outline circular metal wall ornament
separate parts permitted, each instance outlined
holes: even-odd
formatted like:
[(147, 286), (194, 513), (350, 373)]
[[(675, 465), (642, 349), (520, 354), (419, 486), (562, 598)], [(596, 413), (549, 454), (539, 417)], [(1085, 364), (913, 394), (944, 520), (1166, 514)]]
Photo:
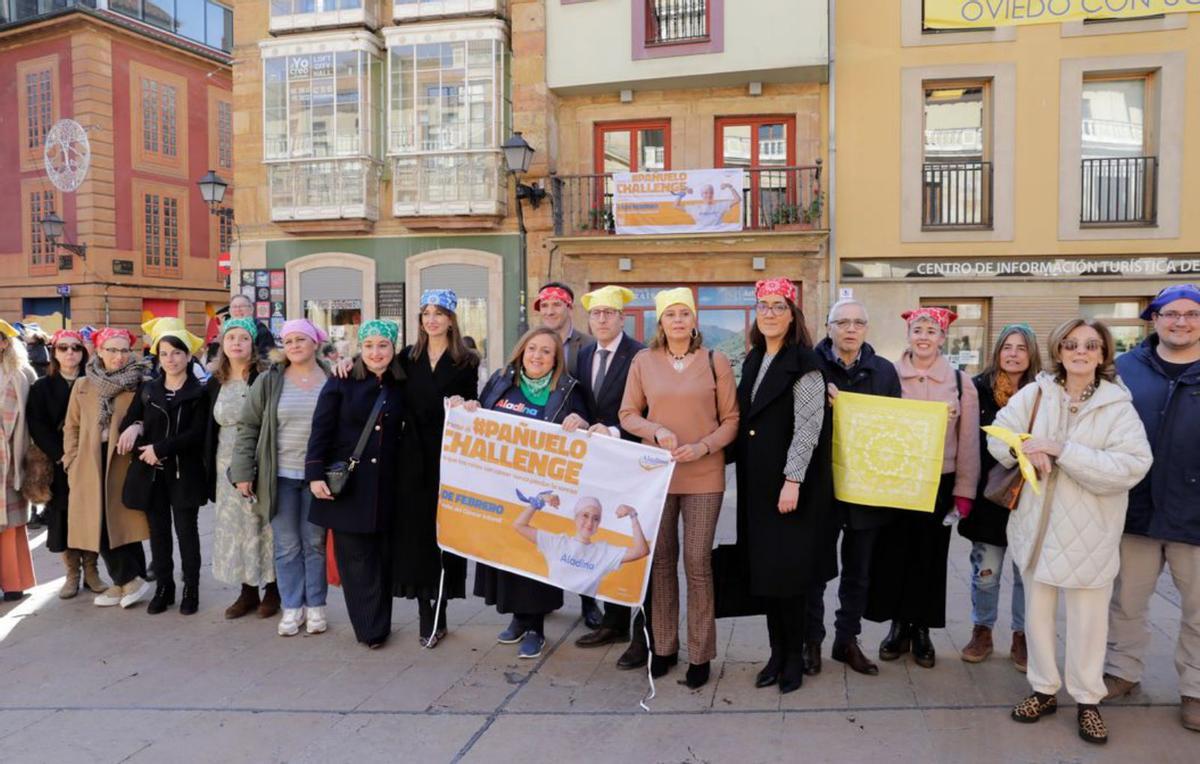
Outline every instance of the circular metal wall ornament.
[(74, 192), (83, 182), (90, 166), (90, 145), (85, 128), (73, 119), (61, 119), (52, 126), (46, 136), (44, 144), (44, 164), (46, 172), (53, 185), (62, 192)]

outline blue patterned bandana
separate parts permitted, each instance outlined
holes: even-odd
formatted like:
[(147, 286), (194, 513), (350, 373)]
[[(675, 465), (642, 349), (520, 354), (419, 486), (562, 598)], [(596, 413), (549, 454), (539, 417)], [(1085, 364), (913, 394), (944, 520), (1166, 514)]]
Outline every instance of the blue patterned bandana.
[(453, 290), (447, 289), (427, 289), (422, 294), (420, 300), (419, 308), (423, 308), (428, 305), (433, 305), (444, 309), (452, 313), (456, 311), (458, 299), (456, 294)]

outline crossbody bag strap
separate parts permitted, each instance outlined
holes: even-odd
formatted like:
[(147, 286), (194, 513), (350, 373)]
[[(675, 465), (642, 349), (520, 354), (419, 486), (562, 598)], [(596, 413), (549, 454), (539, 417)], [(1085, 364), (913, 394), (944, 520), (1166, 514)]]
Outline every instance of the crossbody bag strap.
[(1033, 426), (1036, 420), (1043, 394), (1043, 389), (1039, 386), (1034, 406), (1031, 413), (1029, 424), (1029, 433), (1032, 434)]
[(382, 390), (377, 397), (363, 430), (360, 435), (354, 451), (349, 460), (349, 470), (353, 471), (360, 459), (374, 425), (385, 402), (386, 393)]

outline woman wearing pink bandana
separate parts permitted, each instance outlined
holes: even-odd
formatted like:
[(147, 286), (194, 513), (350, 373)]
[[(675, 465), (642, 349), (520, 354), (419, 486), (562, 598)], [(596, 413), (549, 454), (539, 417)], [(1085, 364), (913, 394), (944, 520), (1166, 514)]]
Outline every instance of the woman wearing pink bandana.
[(872, 576), (865, 617), (876, 622), (891, 621), (890, 631), (879, 647), (879, 658), (891, 662), (911, 649), (917, 665), (928, 668), (935, 666), (935, 652), (928, 629), (945, 627), (947, 556), (952, 527), (942, 521), (953, 509), (965, 517), (970, 511), (976, 493), (980, 470), (978, 394), (972, 380), (954, 368), (942, 353), (950, 324), (958, 317), (953, 311), (937, 307), (927, 307), (902, 313), (908, 325), (908, 348), (895, 365), (901, 382), (902, 398), (947, 403), (950, 418), (946, 429), (941, 480), (933, 513), (897, 511), (897, 518), (877, 545), (871, 568), (881, 574)]

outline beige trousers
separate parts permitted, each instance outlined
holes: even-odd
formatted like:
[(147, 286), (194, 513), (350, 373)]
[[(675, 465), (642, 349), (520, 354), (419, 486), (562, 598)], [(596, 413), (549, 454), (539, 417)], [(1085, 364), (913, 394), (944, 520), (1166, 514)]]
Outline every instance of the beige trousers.
[(703, 494), (669, 494), (664, 506), (652, 566), (652, 605), (650, 615), (655, 653), (664, 656), (676, 653), (679, 648), (679, 584), (677, 571), (679, 554), (679, 522), (683, 522), (683, 550), (685, 577), (687, 582), (687, 617), (688, 661), (694, 665), (713, 660), (716, 654), (716, 632), (711, 560), (712, 547), (724, 493)]
[(1066, 608), (1065, 670), (1067, 691), (1079, 704), (1097, 704), (1105, 697), (1106, 689), (1103, 679), (1108, 605), (1112, 592), (1112, 584), (1092, 589), (1060, 588), (1035, 581), (1031, 574), (1025, 577), (1026, 613), (1026, 631), (1028, 654), (1027, 678), (1034, 691), (1054, 695), (1063, 686), (1056, 660), (1057, 634), (1056, 622), (1059, 596), (1064, 597)]

